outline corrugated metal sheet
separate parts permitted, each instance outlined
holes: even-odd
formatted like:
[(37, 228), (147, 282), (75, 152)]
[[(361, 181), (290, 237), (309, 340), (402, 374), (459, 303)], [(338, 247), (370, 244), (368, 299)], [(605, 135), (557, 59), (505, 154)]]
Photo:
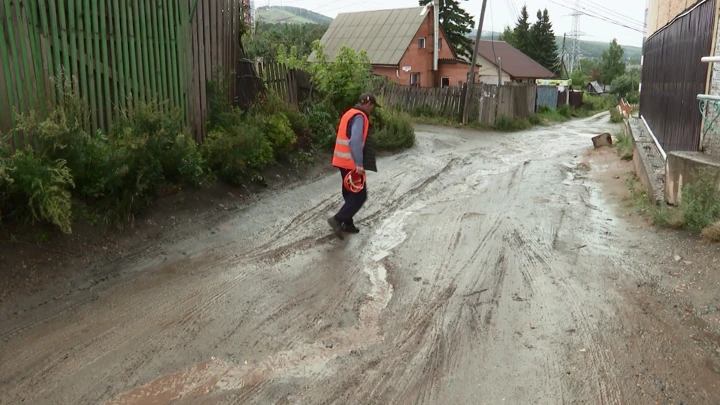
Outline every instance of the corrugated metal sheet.
[(654, 34), (645, 42), (640, 112), (646, 120), (665, 151), (695, 151), (699, 150), (702, 118), (698, 110), (697, 94), (705, 93), (708, 65), (700, 61), (701, 57), (709, 55), (711, 50), (716, 0), (709, 0)]
[[(345, 45), (357, 51), (366, 50), (372, 64), (387, 65), (398, 65), (402, 57), (428, 14), (423, 6), (403, 9), (383, 10), (339, 14), (333, 21), (320, 41), (325, 47), (325, 51), (332, 61), (337, 55), (341, 47)], [(309, 58), (311, 62), (315, 60), (314, 52)]]
[(553, 86), (538, 86), (537, 90), (536, 109), (545, 106), (554, 109), (558, 107), (558, 92), (557, 87)]

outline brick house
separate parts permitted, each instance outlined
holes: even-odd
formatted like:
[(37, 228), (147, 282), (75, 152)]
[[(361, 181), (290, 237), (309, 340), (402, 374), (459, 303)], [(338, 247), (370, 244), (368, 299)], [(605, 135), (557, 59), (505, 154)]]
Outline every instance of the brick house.
[[(421, 87), (444, 87), (461, 85), (466, 81), (470, 62), (465, 58), (458, 57), (448, 42), (442, 28), (439, 29), (438, 64), (437, 72), (433, 70), (434, 54), (434, 26), (432, 6), (419, 7), (338, 14), (321, 40), (330, 59), (334, 60), (343, 44), (357, 51), (365, 50), (370, 60), (374, 74), (385, 76), (390, 80), (402, 85), (415, 85)], [(503, 65), (503, 82), (529, 80), (554, 77), (552, 73), (510, 45), (500, 41), (494, 41), (495, 51), (507, 56), (507, 67)], [(484, 44), (490, 41), (481, 41), (475, 80), (490, 83), (497, 83), (497, 67), (484, 54), (491, 55), (493, 44)], [(314, 54), (308, 59), (311, 63), (314, 59)], [(508, 71), (514, 67), (515, 71)]]

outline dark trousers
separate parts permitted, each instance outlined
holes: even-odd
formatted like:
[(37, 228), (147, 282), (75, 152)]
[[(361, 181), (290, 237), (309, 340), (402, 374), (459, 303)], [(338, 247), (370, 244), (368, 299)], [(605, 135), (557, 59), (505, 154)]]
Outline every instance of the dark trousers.
[(335, 216), (335, 218), (338, 222), (343, 223), (353, 224), (353, 218), (362, 207), (367, 199), (367, 194), (366, 185), (358, 194), (347, 190), (344, 186), (344, 178), (351, 170), (344, 169), (340, 169), (342, 180), (341, 184), (342, 188), (342, 193), (344, 200), (344, 204), (340, 210)]

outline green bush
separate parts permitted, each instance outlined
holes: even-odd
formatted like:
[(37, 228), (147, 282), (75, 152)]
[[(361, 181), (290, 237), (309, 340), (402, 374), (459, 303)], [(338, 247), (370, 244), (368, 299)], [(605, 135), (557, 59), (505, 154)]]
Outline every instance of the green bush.
[(0, 203), (10, 204), (14, 215), (18, 220), (45, 221), (58, 226), (65, 233), (71, 233), (72, 209), (71, 190), (74, 186), (72, 176), (66, 162), (62, 160), (47, 162), (42, 161), (31, 149), (27, 151), (18, 151), (11, 157), (6, 155), (0, 158)]
[(253, 117), (253, 122), (257, 127), (261, 128), (263, 134), (269, 141), (275, 156), (287, 156), (294, 148), (297, 139), (295, 134), (292, 129), (289, 119), (281, 112), (277, 112), (269, 115), (257, 115)]
[(372, 69), (366, 51), (357, 52), (346, 46), (342, 46), (333, 60), (325, 53), (324, 48), (319, 41), (314, 41), (313, 45), (316, 57), (316, 61), (308, 67), (312, 75), (312, 81), (319, 91), (328, 97), (328, 101), (340, 111), (344, 111), (356, 104), (361, 94), (372, 89), (373, 85)]
[[(100, 132), (91, 133), (87, 110), (83, 102), (66, 81), (61, 88), (61, 102), (42, 119), (36, 112), (18, 116), (15, 132), (33, 138), (35, 147), (4, 159), (6, 167), (12, 167), (13, 192), (3, 192), (5, 196), (12, 195), (11, 202), (19, 219), (46, 220), (60, 226), (63, 231), (69, 231), (71, 218), (70, 192), (104, 215), (106, 222), (121, 225), (132, 221), (134, 215), (151, 205), (165, 181), (183, 181), (198, 187), (205, 177), (204, 162), (196, 142), (187, 135), (180, 109), (161, 104), (136, 102), (133, 108), (121, 112), (112, 124), (108, 136)], [(22, 203), (24, 198), (43, 202), (29, 211), (23, 211), (18, 207), (34, 206)], [(47, 199), (30, 187), (38, 187), (49, 195)], [(37, 178), (36, 184), (23, 180), (29, 177)], [(3, 197), (6, 208), (10, 197)], [(51, 177), (42, 177), (42, 173), (52, 173)], [(75, 185), (61, 189), (63, 183)], [(58, 210), (67, 208), (66, 213), (60, 214)], [(56, 207), (49, 210), (41, 207)]]
[(524, 118), (520, 119), (516, 118), (510, 118), (504, 115), (502, 115), (497, 118), (493, 127), (495, 130), (503, 132), (513, 132), (525, 130), (531, 128), (532, 126), (529, 120)]
[(428, 105), (427, 104), (423, 104), (423, 105), (416, 107), (412, 112), (412, 116), (417, 117), (425, 117), (432, 118), (436, 116), (437, 115), (432, 108)]
[(596, 113), (608, 110), (618, 105), (618, 102), (616, 96), (611, 94), (593, 95), (587, 93), (583, 93), (583, 108), (592, 112)]
[(568, 119), (572, 117), (572, 112), (570, 107), (566, 104), (557, 108), (557, 113), (564, 117)]
[(315, 144), (324, 149), (332, 149), (335, 142), (336, 133), (340, 115), (338, 111), (326, 100), (308, 101), (303, 104), (302, 109), (308, 121), (311, 138)]
[(551, 112), (553, 109), (546, 105), (542, 105), (538, 107), (537, 112), (537, 113), (542, 114)]
[(372, 137), (378, 149), (383, 150), (396, 150), (413, 147), (415, 141), (415, 132), (412, 123), (411, 118), (408, 114), (390, 109), (380, 108), (375, 110), (375, 114), (371, 117), (372, 129)]
[(624, 119), (624, 118), (623, 114), (618, 111), (617, 108), (614, 107), (609, 110), (610, 114), (610, 121), (613, 123), (622, 123)]
[(694, 179), (693, 183), (683, 186), (680, 206), (686, 226), (692, 230), (699, 231), (715, 223), (720, 217), (720, 192), (718, 192), (714, 172), (707, 170), (697, 170), (694, 175)]
[(631, 137), (621, 132), (616, 135), (616, 143), (617, 153), (620, 158), (624, 160), (629, 160), (633, 158), (634, 151)]
[(227, 129), (217, 128), (209, 133), (204, 144), (204, 156), (210, 167), (218, 172), (220, 178), (229, 183), (238, 185), (249, 179), (254, 179), (258, 178), (260, 171), (274, 161), (274, 154), (272, 145), (263, 133), (262, 129), (249, 123), (242, 123)]
[(542, 118), (537, 114), (532, 114), (528, 117), (528, 121), (529, 121), (531, 125), (538, 125), (542, 123)]
[(639, 92), (635, 91), (628, 93), (626, 100), (629, 104), (635, 104), (639, 103)]

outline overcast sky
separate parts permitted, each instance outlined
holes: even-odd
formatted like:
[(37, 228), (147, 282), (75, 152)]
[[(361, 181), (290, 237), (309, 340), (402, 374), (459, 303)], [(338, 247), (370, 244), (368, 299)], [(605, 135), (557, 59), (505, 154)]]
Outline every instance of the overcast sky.
[[(579, 2), (581, 11), (600, 18), (584, 15), (580, 16), (580, 29), (583, 35), (581, 39), (595, 41), (609, 42), (616, 37), (621, 44), (642, 46), (642, 32), (621, 26), (625, 25), (641, 30), (645, 12), (645, 0), (489, 0), (483, 31), (491, 30), (500, 31), (507, 25), (513, 25), (519, 11), (523, 4), (527, 5), (533, 23), (537, 9), (548, 9), (557, 36), (570, 32), (572, 27), (572, 10), (559, 4), (567, 4), (575, 9), (575, 1)], [(369, 0), (363, 1), (347, 0), (256, 0), (256, 6), (273, 5), (285, 5), (305, 8), (334, 18), (339, 13), (395, 8), (413, 7), (418, 5), (417, 0)], [(477, 24), (483, 0), (461, 1), (461, 6), (474, 16)]]

